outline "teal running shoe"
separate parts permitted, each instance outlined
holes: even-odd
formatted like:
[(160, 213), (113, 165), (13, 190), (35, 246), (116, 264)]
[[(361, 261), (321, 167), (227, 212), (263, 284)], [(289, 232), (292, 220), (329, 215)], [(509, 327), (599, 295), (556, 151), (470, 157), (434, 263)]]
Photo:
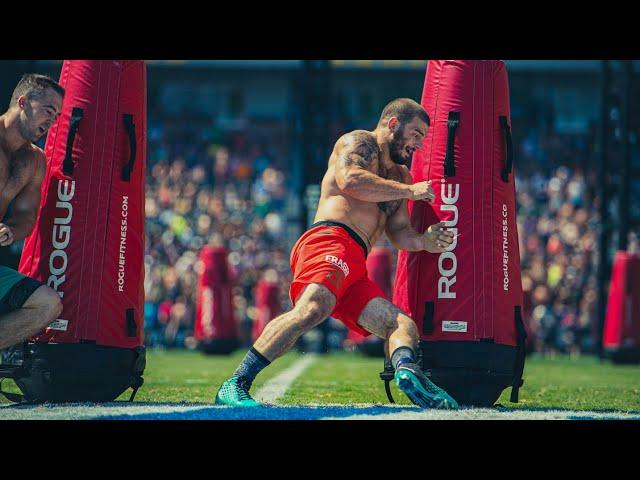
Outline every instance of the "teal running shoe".
[(254, 400), (250, 395), (247, 387), (236, 377), (232, 377), (224, 382), (219, 389), (215, 398), (215, 405), (224, 405), (238, 407), (258, 407), (262, 405)]
[(401, 364), (396, 370), (395, 375), (395, 381), (400, 390), (407, 395), (410, 400), (415, 404), (423, 408), (448, 409), (458, 409), (459, 405), (452, 397), (426, 377), (417, 364), (411, 363)]

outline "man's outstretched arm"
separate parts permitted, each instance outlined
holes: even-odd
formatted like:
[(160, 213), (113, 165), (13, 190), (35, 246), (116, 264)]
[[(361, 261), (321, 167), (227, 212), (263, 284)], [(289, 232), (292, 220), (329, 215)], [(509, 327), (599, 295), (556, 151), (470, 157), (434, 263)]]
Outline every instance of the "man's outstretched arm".
[(442, 253), (451, 245), (454, 239), (453, 233), (445, 229), (444, 222), (440, 222), (430, 226), (425, 232), (421, 234), (415, 231), (410, 222), (407, 205), (407, 201), (405, 199), (398, 209), (388, 220), (385, 229), (387, 236), (396, 249), (414, 252), (421, 251), (427, 251), (431, 253)]

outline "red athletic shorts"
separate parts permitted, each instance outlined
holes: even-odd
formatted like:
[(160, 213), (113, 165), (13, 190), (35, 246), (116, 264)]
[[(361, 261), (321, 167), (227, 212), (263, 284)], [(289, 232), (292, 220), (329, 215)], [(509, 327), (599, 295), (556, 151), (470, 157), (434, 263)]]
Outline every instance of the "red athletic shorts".
[(341, 321), (351, 330), (366, 336), (372, 334), (357, 324), (360, 313), (374, 297), (386, 297), (380, 288), (368, 278), (366, 267), (365, 245), (350, 228), (334, 222), (315, 224), (303, 234), (293, 247), (290, 260), (293, 277), (289, 293), (291, 301), (294, 305), (305, 286), (314, 283), (322, 284), (336, 296), (336, 305), (331, 316)]

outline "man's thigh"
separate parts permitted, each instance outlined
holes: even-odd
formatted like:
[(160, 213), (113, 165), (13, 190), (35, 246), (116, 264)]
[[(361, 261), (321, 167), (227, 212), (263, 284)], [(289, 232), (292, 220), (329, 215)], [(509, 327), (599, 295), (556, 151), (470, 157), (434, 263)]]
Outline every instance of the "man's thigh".
[(4, 315), (22, 307), (36, 290), (44, 284), (44, 283), (24, 275), (8, 267), (0, 266), (0, 315)]
[(361, 323), (360, 320), (364, 313), (368, 318), (370, 315), (365, 314), (370, 304), (377, 305), (379, 301), (384, 301), (384, 292), (373, 282), (366, 276), (357, 281), (346, 290), (337, 305), (332, 316), (343, 322), (349, 329), (366, 337), (373, 333), (384, 338), (379, 328), (370, 328), (369, 322)]

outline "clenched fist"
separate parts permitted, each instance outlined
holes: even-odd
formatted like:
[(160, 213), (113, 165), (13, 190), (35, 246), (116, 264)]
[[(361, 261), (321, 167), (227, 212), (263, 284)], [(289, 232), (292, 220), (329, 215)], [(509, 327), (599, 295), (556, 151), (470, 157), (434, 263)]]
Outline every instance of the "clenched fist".
[(425, 181), (416, 183), (410, 186), (410, 194), (409, 199), (414, 201), (419, 200), (425, 200), (431, 202), (435, 199), (435, 195), (433, 189), (431, 185), (431, 180)]
[(454, 235), (451, 231), (445, 230), (444, 222), (440, 222), (433, 225), (431, 225), (423, 235), (424, 249), (425, 250), (431, 253), (442, 253), (454, 242)]
[(12, 229), (8, 226), (0, 222), (0, 246), (7, 246), (14, 242), (14, 235)]

